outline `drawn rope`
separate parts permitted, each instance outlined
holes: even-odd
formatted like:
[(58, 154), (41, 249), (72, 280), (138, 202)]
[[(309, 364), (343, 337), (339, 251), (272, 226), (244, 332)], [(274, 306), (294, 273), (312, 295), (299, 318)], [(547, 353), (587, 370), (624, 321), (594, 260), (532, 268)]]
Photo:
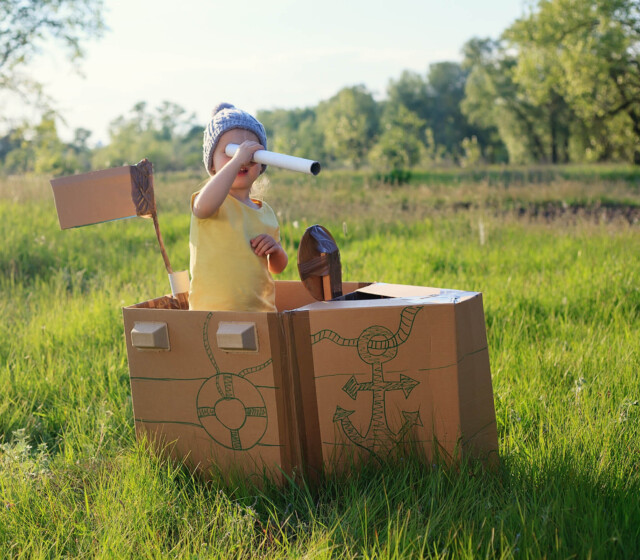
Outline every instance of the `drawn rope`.
[(265, 368), (271, 364), (272, 363), (272, 359), (268, 359), (265, 363), (252, 367), (241, 370), (238, 374), (238, 376), (243, 377), (245, 377), (251, 374), (261, 370)]
[(392, 338), (384, 340), (370, 340), (367, 348), (378, 350), (383, 350), (392, 347), (398, 346), (404, 343), (407, 339), (411, 331), (416, 315), (422, 307), (417, 306), (405, 307), (401, 313), (400, 324), (398, 330)]
[(326, 329), (312, 335), (312, 345), (323, 340), (327, 338), (336, 344), (343, 346), (357, 346), (357, 338), (353, 339), (346, 339), (342, 337), (334, 331)]
[(203, 332), (203, 341), (206, 352), (209, 358), (215, 369), (217, 374), (221, 373), (219, 369), (215, 360), (211, 346), (209, 342), (208, 329), (209, 331), (209, 323), (213, 313), (209, 312), (205, 321)]
[[(423, 308), (419, 306), (410, 306), (403, 309), (401, 315), (400, 324), (396, 333), (391, 337), (384, 340), (369, 340), (367, 348), (377, 350), (383, 350), (403, 344), (407, 339), (411, 331), (416, 314)], [(312, 345), (322, 340), (327, 339), (336, 344), (342, 346), (358, 346), (358, 338), (345, 339), (337, 333), (329, 329), (326, 329), (312, 335)]]

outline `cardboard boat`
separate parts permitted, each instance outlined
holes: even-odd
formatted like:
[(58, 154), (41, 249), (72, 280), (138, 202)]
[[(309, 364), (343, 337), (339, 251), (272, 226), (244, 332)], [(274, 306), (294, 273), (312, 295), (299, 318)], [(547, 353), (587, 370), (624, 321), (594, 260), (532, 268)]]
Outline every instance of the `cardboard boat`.
[[(206, 475), (212, 472), (281, 477), (304, 473), (312, 477), (323, 471), (348, 468), (364, 460), (380, 459), (399, 446), (407, 446), (429, 458), (439, 455), (451, 461), (468, 454), (493, 462), (497, 459), (497, 432), (482, 297), (481, 293), (425, 287), (341, 281), (339, 252), (331, 234), (319, 225), (304, 234), (297, 257), (301, 281), (276, 281), (276, 311), (267, 313), (204, 311), (189, 310), (184, 287), (173, 294), (125, 307), (123, 313), (136, 432), (163, 453), (184, 462)], [(151, 164), (145, 160), (136, 165), (51, 180), (62, 229), (124, 217), (152, 215), (168, 272), (172, 273), (160, 236), (155, 212)]]

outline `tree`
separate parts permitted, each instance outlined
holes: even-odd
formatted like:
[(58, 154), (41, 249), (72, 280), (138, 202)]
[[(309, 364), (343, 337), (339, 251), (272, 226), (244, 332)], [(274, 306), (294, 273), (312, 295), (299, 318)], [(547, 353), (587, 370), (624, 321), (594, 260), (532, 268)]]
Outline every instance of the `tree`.
[(74, 172), (76, 163), (73, 155), (73, 151), (61, 141), (58, 135), (54, 116), (51, 112), (44, 115), (41, 121), (35, 128), (35, 133), (32, 142), (35, 162), (33, 170), (39, 174), (45, 174), (62, 175), (69, 174)]
[(83, 128), (77, 128), (74, 132), (74, 137), (69, 147), (74, 155), (77, 162), (77, 171), (89, 171), (91, 166), (91, 161), (92, 151), (88, 144), (88, 141), (92, 134), (90, 130)]
[[(550, 135), (550, 145), (551, 153), (550, 158), (552, 163), (567, 162), (569, 158), (569, 143), (571, 135), (571, 125), (575, 120), (575, 116), (564, 98), (559, 84), (562, 78), (559, 74), (560, 69), (555, 60), (555, 54), (549, 50), (530, 45), (518, 53), (516, 65), (513, 69), (513, 80), (522, 90), (521, 95), (526, 97), (534, 106), (542, 108), (548, 123)], [(504, 36), (509, 47), (518, 50), (519, 46), (529, 42), (531, 26), (520, 21), (505, 31)]]
[(55, 113), (48, 112), (43, 115), (41, 122), (34, 126), (26, 124), (13, 128), (8, 135), (0, 140), (0, 168), (7, 173), (18, 173), (22, 174), (32, 172), (49, 175), (64, 175), (87, 170), (89, 161), (88, 150), (85, 145), (86, 152), (82, 152), (82, 145), (88, 136), (88, 131), (81, 129), (76, 130), (76, 141), (80, 145), (66, 144), (58, 137)]
[(258, 111), (257, 118), (265, 127), (271, 150), (311, 159), (324, 159), (324, 136), (318, 125), (315, 108), (300, 108), (288, 110), (284, 109), (264, 110)]
[(474, 38), (467, 42), (463, 48), (464, 59), (463, 66), (471, 70), (465, 86), (465, 96), (461, 106), (463, 112), (473, 124), (486, 128), (496, 128), (501, 142), (505, 144), (511, 163), (526, 163), (532, 161), (546, 161), (548, 157), (548, 144), (546, 137), (548, 130), (546, 126), (543, 111), (524, 96), (519, 85), (514, 81), (513, 74), (517, 61), (514, 57), (506, 52), (500, 41)]
[(462, 112), (460, 106), (464, 96), (465, 86), (469, 71), (458, 63), (452, 62), (442, 62), (430, 65), (427, 78), (428, 84), (428, 93), (431, 100), (428, 118), (428, 126), (432, 129), (434, 141), (437, 145), (444, 146), (447, 152), (457, 158), (459, 154), (461, 143), (464, 138), (474, 136), (478, 137), (482, 135), (481, 127), (471, 125), (466, 117)]
[(441, 156), (449, 155), (453, 159), (460, 157), (462, 139), (475, 136), (480, 144), (488, 144), (491, 140), (492, 131), (471, 123), (461, 110), (461, 102), (465, 94), (465, 85), (470, 70), (453, 61), (431, 64), (425, 78), (412, 71), (404, 71), (398, 80), (391, 80), (387, 90), (388, 100), (391, 105), (402, 105), (423, 121), (422, 137), (427, 140)]
[(404, 70), (398, 80), (390, 80), (387, 90), (387, 98), (389, 103), (395, 105), (402, 105), (421, 119), (427, 122), (430, 116), (431, 108), (427, 81), (418, 73), (412, 71)]
[(374, 167), (385, 170), (392, 169), (398, 170), (410, 168), (418, 163), (424, 149), (422, 140), (425, 122), (402, 104), (395, 104), (387, 102), (381, 120), (381, 133), (378, 141), (369, 153), (369, 159)]
[(378, 107), (371, 93), (362, 84), (351, 87), (344, 88), (329, 100), (320, 103), (317, 109), (318, 121), (324, 133), (326, 151), (336, 160), (342, 161), (356, 168), (360, 167), (364, 161), (368, 151), (375, 141), (378, 130)]
[(137, 102), (127, 116), (120, 116), (110, 123), (109, 131), (110, 141), (108, 145), (96, 151), (93, 160), (94, 167), (105, 167), (135, 163), (145, 157), (152, 161), (157, 171), (177, 170), (201, 165), (202, 135), (202, 128), (195, 125), (195, 114), (188, 114), (181, 106), (165, 101), (153, 111), (148, 110), (146, 102)]
[(2, 170), (7, 173), (12, 174), (16, 174), (25, 173), (32, 170), (35, 159), (32, 146), (28, 139), (29, 133), (28, 126), (24, 124), (20, 126), (12, 128), (5, 137), (1, 140), (2, 149), (0, 154), (0, 158), (2, 162)]
[[(543, 96), (554, 91), (563, 98), (578, 117), (588, 123), (587, 130), (592, 136), (590, 144), (603, 140), (593, 137), (594, 132), (604, 132), (604, 142), (610, 142), (612, 135), (618, 134), (622, 141), (630, 135), (620, 134), (620, 126), (625, 120), (632, 135), (627, 145), (635, 164), (640, 164), (640, 6), (637, 0), (539, 0), (536, 12), (516, 22), (506, 31), (505, 36), (519, 51), (518, 62), (515, 74), (517, 80), (531, 90)], [(599, 148), (606, 154), (602, 144)]]
[(0, 90), (10, 91), (20, 94), (26, 101), (39, 102), (42, 89), (40, 84), (26, 75), (23, 70), (42, 50), (47, 40), (54, 40), (64, 46), (71, 61), (76, 62), (85, 55), (81, 44), (88, 39), (101, 36), (105, 27), (101, 14), (103, 6), (103, 0), (1, 0), (0, 5)]
[(156, 109), (155, 126), (158, 129), (160, 137), (165, 140), (170, 140), (183, 135), (190, 130), (195, 120), (195, 113), (187, 114), (186, 110), (178, 104), (168, 101), (163, 101), (160, 106)]

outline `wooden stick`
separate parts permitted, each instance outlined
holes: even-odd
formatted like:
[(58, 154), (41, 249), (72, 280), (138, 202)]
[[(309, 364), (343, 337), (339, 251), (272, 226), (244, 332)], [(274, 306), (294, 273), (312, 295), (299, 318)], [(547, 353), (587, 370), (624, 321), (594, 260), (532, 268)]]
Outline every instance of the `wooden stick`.
[(170, 274), (173, 272), (170, 263), (168, 256), (166, 252), (165, 248), (160, 231), (157, 215), (155, 211), (152, 214), (152, 218), (157, 237), (160, 247), (161, 252), (167, 272)]
[[(332, 293), (333, 293), (331, 279), (331, 274), (322, 275), (323, 297), (325, 301), (329, 301), (333, 298)], [(320, 253), (320, 257), (323, 259), (329, 259), (329, 255), (326, 253)]]

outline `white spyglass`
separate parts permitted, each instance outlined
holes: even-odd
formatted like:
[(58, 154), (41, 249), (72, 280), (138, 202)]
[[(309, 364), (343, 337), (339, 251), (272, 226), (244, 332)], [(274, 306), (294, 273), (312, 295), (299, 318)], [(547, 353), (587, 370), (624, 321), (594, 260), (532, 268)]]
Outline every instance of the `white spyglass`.
[[(276, 166), (285, 169), (313, 175), (317, 175), (321, 171), (321, 166), (319, 162), (294, 156), (263, 150), (259, 150), (254, 153), (252, 160), (257, 163)], [(236, 144), (228, 144), (225, 149), (225, 152), (230, 158), (235, 154), (239, 146)]]

